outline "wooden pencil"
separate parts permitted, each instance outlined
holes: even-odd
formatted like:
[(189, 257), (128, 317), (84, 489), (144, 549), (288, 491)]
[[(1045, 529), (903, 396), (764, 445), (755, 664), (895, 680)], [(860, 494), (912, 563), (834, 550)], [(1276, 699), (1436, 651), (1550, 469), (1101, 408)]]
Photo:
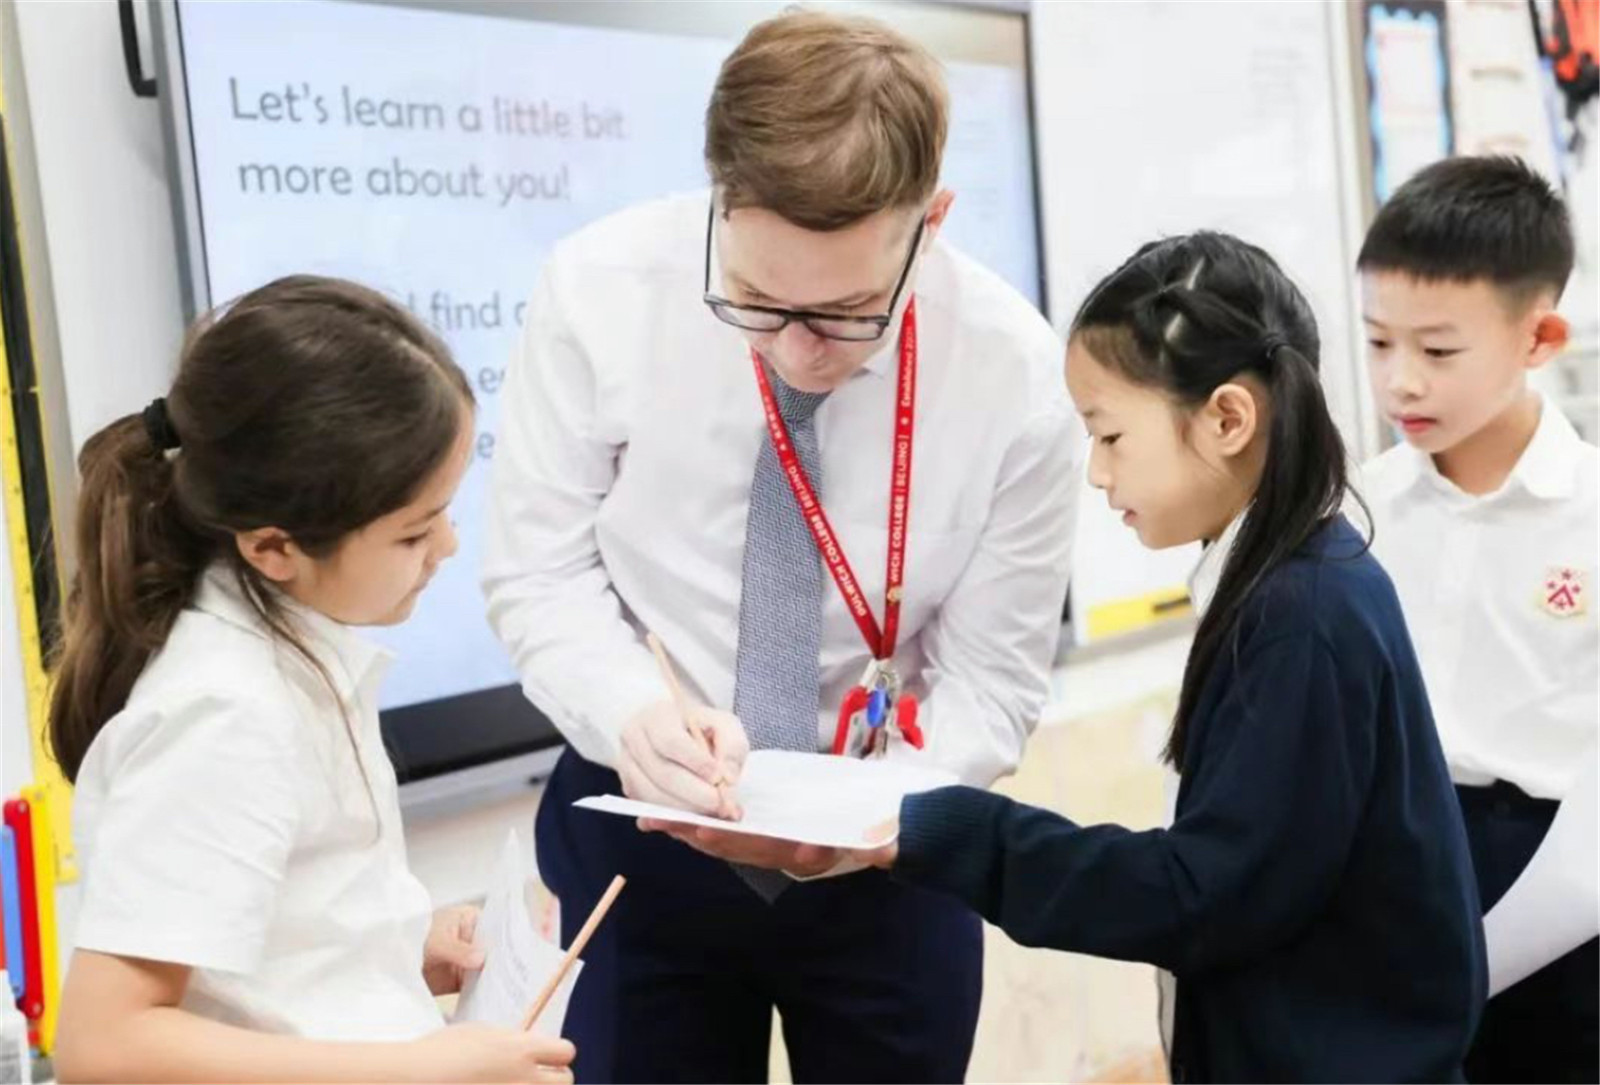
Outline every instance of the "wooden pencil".
[[(691, 707), (659, 637), (652, 632), (647, 634), (646, 640), (654, 655), (663, 678), (668, 686), (680, 717), (689, 733), (703, 743), (707, 753), (715, 759), (716, 753), (709, 729), (701, 729), (695, 725)], [(726, 783), (719, 777), (716, 785), (721, 812), (729, 810), (730, 804), (726, 790)]]
[(613, 880), (605, 893), (592, 911), (567, 951), (559, 967), (547, 982), (527, 1011), (522, 1024), (522, 1032), (531, 1029), (565, 979), (572, 966), (578, 958), (626, 883), (625, 878), (618, 874)]

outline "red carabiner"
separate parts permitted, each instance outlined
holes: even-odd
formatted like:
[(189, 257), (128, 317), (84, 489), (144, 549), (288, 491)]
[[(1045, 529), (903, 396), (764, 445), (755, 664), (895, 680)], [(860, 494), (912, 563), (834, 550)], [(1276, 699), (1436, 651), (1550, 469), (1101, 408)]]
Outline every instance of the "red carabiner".
[(920, 750), (924, 748), (925, 738), (917, 722), (919, 703), (914, 695), (904, 694), (897, 703), (896, 720), (904, 738), (914, 748)]
[(855, 715), (865, 709), (869, 698), (869, 693), (865, 688), (858, 686), (852, 688), (845, 696), (840, 706), (832, 752), (836, 756), (843, 756), (848, 748), (851, 722)]

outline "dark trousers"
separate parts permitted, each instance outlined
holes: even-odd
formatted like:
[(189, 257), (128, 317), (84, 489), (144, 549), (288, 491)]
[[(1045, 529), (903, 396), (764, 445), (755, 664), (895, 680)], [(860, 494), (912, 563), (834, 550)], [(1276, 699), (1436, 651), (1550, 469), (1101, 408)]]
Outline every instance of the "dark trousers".
[(629, 884), (587, 948), (563, 1033), (577, 1045), (576, 1077), (579, 1082), (766, 1082), (773, 1008), (778, 1009), (795, 1082), (961, 1082), (969, 1060), (982, 990), (982, 927), (977, 915), (950, 898), (896, 882), (877, 870), (793, 885), (769, 905), (722, 863), (660, 834), (642, 834), (631, 819), (571, 807), (580, 797), (621, 790), (616, 775), (568, 750), (550, 781), (536, 821), (537, 856), (542, 876), (560, 902), (563, 944), (569, 943), (614, 875), (624, 874)]
[[(1465, 1066), (1467, 1079), (1473, 1083), (1600, 1082), (1600, 940), (1592, 940), (1489, 1000)], [(1491, 787), (1457, 787), (1485, 914), (1507, 892), (1542, 842), (1559, 805), (1555, 801), (1534, 799), (1512, 785), (1500, 781)]]

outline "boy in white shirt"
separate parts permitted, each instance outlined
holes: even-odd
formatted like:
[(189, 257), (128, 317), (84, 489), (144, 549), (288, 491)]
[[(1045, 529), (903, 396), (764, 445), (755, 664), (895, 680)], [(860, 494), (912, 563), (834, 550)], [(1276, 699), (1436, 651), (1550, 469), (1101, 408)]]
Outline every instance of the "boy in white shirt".
[[(1527, 381), (1527, 373), (1553, 358), (1568, 341), (1568, 323), (1555, 310), (1575, 260), (1567, 208), (1543, 178), (1514, 158), (1466, 157), (1436, 163), (1403, 185), (1378, 213), (1359, 256), (1373, 396), (1405, 440), (1366, 466), (1362, 491), (1372, 510), (1375, 551), (1395, 581), (1419, 655), (1444, 750), (1462, 805), (1484, 910), (1491, 909), (1527, 865), (1592, 753), (1597, 727), (1600, 626), (1594, 604), (1599, 454)], [(1597, 1022), (1600, 953), (1593, 939), (1491, 1000), (1465, 1068), (1472, 1082), (1600, 1080)]]

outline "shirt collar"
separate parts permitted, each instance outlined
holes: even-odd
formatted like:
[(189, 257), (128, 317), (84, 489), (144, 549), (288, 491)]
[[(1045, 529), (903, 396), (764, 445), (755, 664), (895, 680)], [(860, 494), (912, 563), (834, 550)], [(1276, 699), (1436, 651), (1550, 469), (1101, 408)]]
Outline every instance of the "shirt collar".
[(1407, 443), (1400, 443), (1389, 454), (1394, 456), (1394, 465), (1382, 488), (1396, 495), (1405, 492), (1430, 477), (1442, 482), (1446, 481), (1439, 475), (1430, 455), (1419, 450)]
[(1549, 398), (1541, 394), (1540, 421), (1533, 438), (1510, 475), (1531, 494), (1544, 499), (1562, 499), (1572, 496), (1576, 485), (1579, 465), (1584, 443), (1569, 421)]
[(1215, 596), (1222, 574), (1243, 522), (1245, 513), (1241, 512), (1230, 523), (1217, 540), (1205, 546), (1200, 559), (1189, 578), (1189, 593), (1196, 614), (1203, 614)]
[[(314, 609), (277, 592), (277, 598), (293, 631), (300, 635), (311, 654), (326, 671), (340, 697), (352, 700), (367, 681), (382, 673), (392, 660), (392, 653), (357, 634), (352, 628), (327, 617)], [(203, 574), (192, 607), (254, 635), (271, 640), (276, 636), (243, 592), (235, 572), (224, 563), (216, 563)]]
[[(1570, 497), (1574, 491), (1584, 443), (1569, 421), (1548, 397), (1540, 393), (1540, 415), (1535, 433), (1500, 489), (1480, 499), (1490, 499), (1507, 492), (1514, 484), (1537, 498), (1557, 500)], [(1440, 473), (1431, 455), (1408, 445), (1402, 445), (1393, 482), (1397, 494), (1425, 481), (1453, 492), (1461, 491)]]

